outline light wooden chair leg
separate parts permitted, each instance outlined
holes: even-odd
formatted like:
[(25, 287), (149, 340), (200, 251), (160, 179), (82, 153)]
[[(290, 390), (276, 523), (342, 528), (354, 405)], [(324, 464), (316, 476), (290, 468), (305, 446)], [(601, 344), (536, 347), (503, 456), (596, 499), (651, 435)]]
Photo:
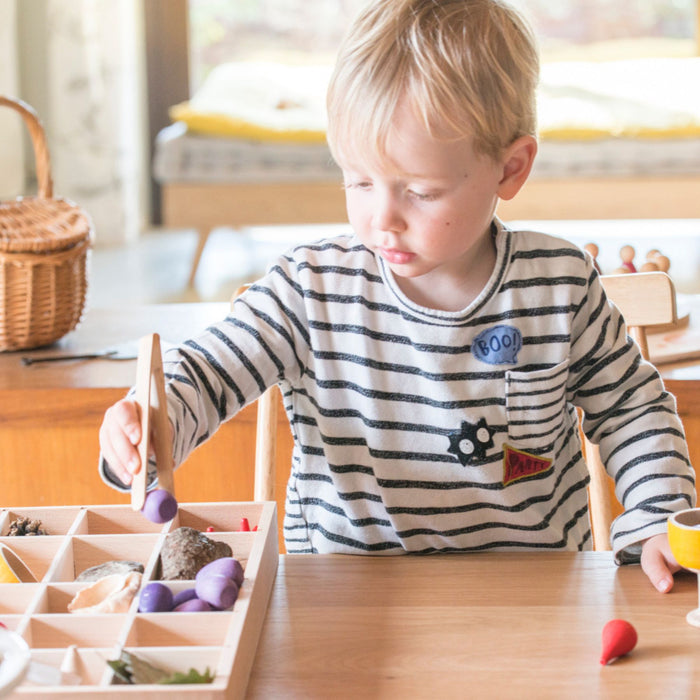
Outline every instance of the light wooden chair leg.
[[(610, 478), (607, 474), (600, 460), (599, 447), (584, 438), (584, 450), (586, 461), (589, 466), (590, 479), (589, 486), (589, 498), (592, 505), (590, 512), (594, 550), (599, 551), (611, 551), (610, 537), (611, 513), (613, 508), (609, 484)], [(592, 469), (590, 465), (598, 463), (598, 468)]]
[(276, 464), (275, 460), (277, 437), (278, 389), (272, 386), (258, 400), (256, 442), (254, 501), (275, 501)]
[(211, 229), (198, 230), (198, 236), (197, 247), (193, 258), (188, 282), (188, 286), (193, 287), (201, 257), (211, 231)]
[(649, 358), (649, 351), (647, 337), (644, 327), (637, 326), (629, 328), (630, 334), (640, 347), (641, 353), (644, 358), (648, 360)]

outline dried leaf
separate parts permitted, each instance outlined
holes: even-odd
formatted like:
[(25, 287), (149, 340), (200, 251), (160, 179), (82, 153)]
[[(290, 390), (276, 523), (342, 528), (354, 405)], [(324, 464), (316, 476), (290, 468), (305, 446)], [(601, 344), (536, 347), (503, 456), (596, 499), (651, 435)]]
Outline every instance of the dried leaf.
[(119, 660), (107, 662), (117, 675), (121, 679), (130, 684), (153, 684), (158, 683), (171, 675), (166, 671), (154, 666), (136, 655), (122, 650)]
[(107, 660), (108, 664), (113, 670), (118, 679), (127, 684), (199, 684), (212, 683), (215, 678), (208, 667), (203, 674), (191, 667), (187, 673), (178, 672), (170, 673), (153, 665), (136, 655), (123, 650), (118, 660)]
[(215, 679), (208, 666), (203, 675), (194, 668), (190, 668), (188, 673), (184, 674), (180, 672), (175, 672), (169, 677), (158, 682), (161, 684), (201, 684), (212, 683)]

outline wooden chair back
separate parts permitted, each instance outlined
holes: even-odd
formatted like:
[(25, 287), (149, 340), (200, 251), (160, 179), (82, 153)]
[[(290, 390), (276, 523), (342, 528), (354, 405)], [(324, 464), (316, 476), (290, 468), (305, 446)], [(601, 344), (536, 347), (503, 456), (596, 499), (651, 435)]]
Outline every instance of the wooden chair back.
[[(629, 335), (636, 340), (645, 359), (650, 359), (646, 335), (647, 328), (672, 323), (677, 320), (676, 297), (674, 286), (669, 276), (662, 272), (650, 272), (602, 276), (601, 281), (608, 297), (620, 311), (627, 325)], [(623, 511), (615, 495), (613, 479), (608, 475), (600, 458), (598, 446), (591, 443), (584, 437), (584, 454), (590, 475), (589, 494), (589, 504), (595, 550), (610, 551), (610, 529), (613, 519)]]

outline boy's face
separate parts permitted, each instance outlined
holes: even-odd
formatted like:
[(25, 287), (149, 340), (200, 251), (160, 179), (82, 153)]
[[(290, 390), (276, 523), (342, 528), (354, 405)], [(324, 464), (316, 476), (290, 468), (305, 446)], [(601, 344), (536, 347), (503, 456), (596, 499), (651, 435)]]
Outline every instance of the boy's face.
[(362, 243), (385, 260), (405, 293), (419, 302), (429, 291), (449, 295), (474, 286), (479, 292), (490, 276), (495, 262), (495, 253), (490, 235), (490, 226), (498, 200), (499, 184), (503, 176), (503, 166), (488, 157), (474, 154), (472, 139), (445, 141), (434, 139), (408, 107), (402, 105), (397, 111), (393, 130), (387, 142), (385, 165), (369, 165), (352, 156), (340, 163), (343, 170), (349, 220)]

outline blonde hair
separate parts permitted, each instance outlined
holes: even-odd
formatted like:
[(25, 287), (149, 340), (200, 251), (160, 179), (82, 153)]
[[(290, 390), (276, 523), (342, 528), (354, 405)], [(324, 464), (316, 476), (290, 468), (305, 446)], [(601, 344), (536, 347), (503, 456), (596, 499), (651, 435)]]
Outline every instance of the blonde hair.
[(535, 39), (528, 25), (514, 9), (499, 0), (372, 0), (358, 17), (341, 45), (328, 90), (328, 141), (335, 158), (353, 148), (382, 157), (395, 108), (404, 97), (433, 137), (450, 140), (473, 136), (475, 152), (497, 158), (504, 148), (523, 135), (536, 135), (536, 90), (539, 74), (539, 58)]

